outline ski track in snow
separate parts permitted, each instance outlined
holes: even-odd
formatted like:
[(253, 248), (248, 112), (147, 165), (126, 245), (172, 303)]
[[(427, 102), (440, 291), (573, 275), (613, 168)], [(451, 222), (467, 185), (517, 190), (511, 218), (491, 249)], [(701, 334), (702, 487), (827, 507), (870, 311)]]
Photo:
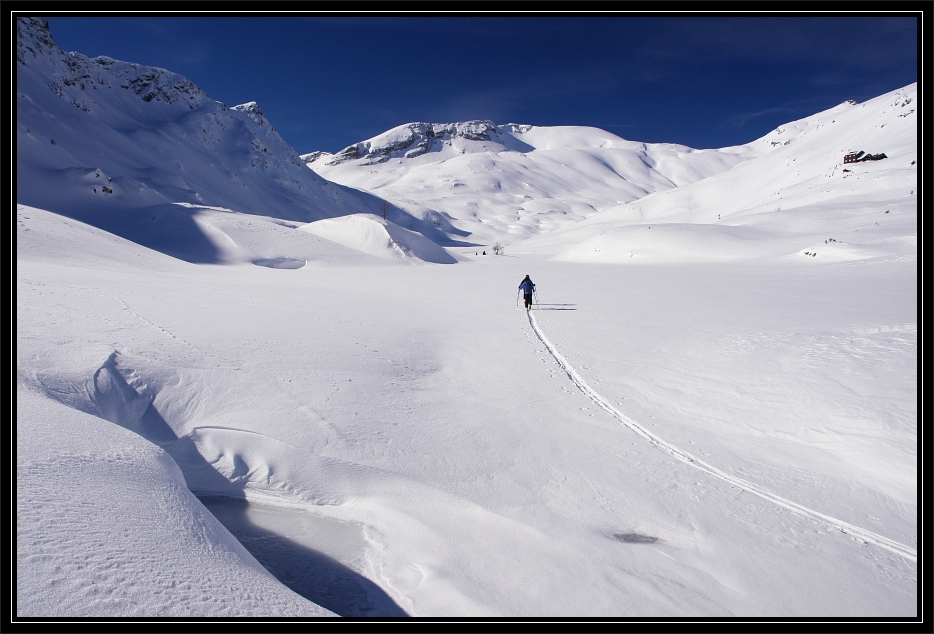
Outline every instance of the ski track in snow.
[(651, 444), (675, 458), (708, 474), (740, 488), (802, 516), (817, 520), (843, 533), (852, 535), (867, 543), (875, 545), (913, 562), (917, 562), (917, 553), (915, 549), (893, 540), (811, 509), (792, 501), (779, 496), (761, 487), (725, 472), (704, 462), (686, 451), (665, 441), (618, 410), (606, 399), (591, 388), (543, 333), (532, 313), (528, 312), (529, 323), (538, 338), (575, 385), (598, 406)]

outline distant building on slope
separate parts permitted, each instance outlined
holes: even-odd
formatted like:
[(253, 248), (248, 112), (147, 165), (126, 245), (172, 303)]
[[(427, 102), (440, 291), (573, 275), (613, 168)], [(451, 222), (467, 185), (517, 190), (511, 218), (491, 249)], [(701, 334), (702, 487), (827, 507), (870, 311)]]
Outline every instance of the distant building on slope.
[(889, 158), (884, 153), (874, 154), (867, 154), (863, 151), (858, 151), (860, 152), (846, 154), (844, 157), (844, 163), (852, 163)]

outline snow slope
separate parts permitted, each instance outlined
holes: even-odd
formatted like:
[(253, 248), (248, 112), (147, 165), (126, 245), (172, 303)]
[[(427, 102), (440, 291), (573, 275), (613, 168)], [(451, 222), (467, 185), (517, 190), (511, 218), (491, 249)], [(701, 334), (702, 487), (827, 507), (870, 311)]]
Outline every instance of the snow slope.
[(375, 193), (417, 216), (433, 219), (443, 218), (449, 225), (469, 234), (464, 239), (477, 244), (512, 243), (572, 224), (601, 210), (715, 175), (757, 154), (756, 149), (743, 147), (701, 151), (675, 144), (650, 144), (628, 141), (599, 129), (584, 127), (541, 127), (512, 124), (498, 126), (486, 120), (447, 124), (409, 123), (352, 146), (335, 155), (319, 152), (303, 155), (310, 168), (330, 180)]
[(302, 226), (301, 230), (366, 253), (385, 258), (396, 258), (444, 264), (454, 263), (458, 261), (442, 248), (417, 233), (404, 229), (380, 217), (367, 214), (359, 214), (331, 219), (321, 220)]
[[(17, 199), (95, 225), (144, 245), (198, 262), (229, 262), (224, 239), (209, 228), (213, 209), (301, 223), (354, 213), (381, 213), (384, 202), (366, 193), (328, 182), (308, 170), (295, 151), (285, 143), (255, 102), (229, 108), (213, 100), (186, 78), (162, 69), (100, 57), (92, 59), (57, 49), (44, 18), (17, 18)], [(388, 220), (444, 243), (447, 239), (434, 224), (417, 219), (388, 204)], [(241, 253), (241, 260), (261, 259), (261, 254)]]
[[(918, 173), (916, 83), (860, 104), (848, 103), (779, 128), (748, 146), (761, 155), (714, 176), (601, 212), (580, 223), (518, 245), (516, 252), (549, 254), (565, 260), (614, 262), (618, 263), (723, 260), (816, 256), (836, 261), (888, 256), (897, 257), (916, 254)], [(844, 155), (861, 149), (874, 154), (885, 153), (884, 160), (843, 164)]]
[[(302, 156), (313, 170), (333, 180), (376, 193), (415, 213), (442, 212), (453, 226), (469, 232), (467, 241), (509, 244), (509, 252), (545, 254), (576, 261), (634, 262), (719, 261), (767, 257), (804, 257), (820, 250), (823, 257), (841, 260), (910, 253), (916, 229), (912, 217), (917, 189), (917, 88), (916, 83), (861, 104), (850, 102), (784, 126), (747, 145), (715, 150), (695, 150), (680, 145), (635, 143), (595, 128), (500, 125), (480, 121), (452, 124), (409, 123), (332, 155), (319, 152)], [(886, 153), (885, 160), (843, 164), (844, 154), (861, 150), (873, 154)], [(885, 210), (890, 214), (871, 231)]]

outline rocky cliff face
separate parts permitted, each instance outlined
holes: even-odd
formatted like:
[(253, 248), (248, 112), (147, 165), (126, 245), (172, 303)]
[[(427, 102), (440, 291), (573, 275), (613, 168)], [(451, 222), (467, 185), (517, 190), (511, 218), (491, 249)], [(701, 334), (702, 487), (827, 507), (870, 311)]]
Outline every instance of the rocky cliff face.
[[(478, 120), (458, 123), (434, 123), (414, 122), (397, 127), (369, 140), (354, 144), (335, 154), (316, 152), (304, 155), (302, 159), (307, 163), (322, 161), (329, 165), (335, 165), (354, 160), (365, 159), (361, 164), (365, 165), (385, 162), (393, 158), (414, 158), (430, 152), (449, 148), (458, 140), (487, 144), (474, 148), (479, 151), (500, 150), (513, 150), (524, 151), (531, 148), (512, 136), (512, 132), (531, 127), (512, 124), (500, 127), (489, 121)], [(459, 151), (467, 151), (467, 146), (462, 146)]]
[(17, 18), (17, 63), (26, 68), (32, 68), (47, 75), (47, 86), (54, 93), (85, 112), (89, 112), (105, 92), (117, 88), (130, 92), (145, 102), (181, 103), (193, 110), (210, 100), (206, 94), (192, 82), (180, 75), (158, 68), (122, 62), (103, 56), (92, 59), (78, 53), (66, 53), (58, 48), (48, 29), (48, 21), (44, 18)]

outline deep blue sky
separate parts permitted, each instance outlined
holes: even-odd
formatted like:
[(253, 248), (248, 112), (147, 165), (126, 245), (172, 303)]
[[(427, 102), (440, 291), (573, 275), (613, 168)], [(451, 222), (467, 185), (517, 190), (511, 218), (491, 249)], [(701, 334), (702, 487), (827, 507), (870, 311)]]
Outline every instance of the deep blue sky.
[(411, 121), (444, 122), (486, 119), (499, 123), (594, 126), (634, 141), (680, 143), (700, 149), (746, 143), (785, 123), (819, 112), (848, 99), (865, 100), (917, 81), (917, 25), (914, 17), (625, 17), (430, 18), (426, 17), (204, 17), (90, 17), (48, 18), (53, 37), (61, 49), (161, 67), (188, 77), (214, 99), (231, 106), (256, 100), (281, 135), (301, 154), (317, 150), (334, 151)]

